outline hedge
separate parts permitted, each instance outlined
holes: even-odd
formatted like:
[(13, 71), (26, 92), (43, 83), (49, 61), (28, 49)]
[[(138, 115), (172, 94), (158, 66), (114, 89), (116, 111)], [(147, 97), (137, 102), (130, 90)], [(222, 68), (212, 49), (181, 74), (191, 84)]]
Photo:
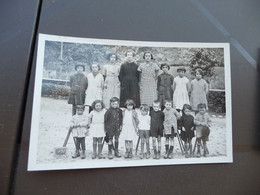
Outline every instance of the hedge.
[(49, 97), (59, 98), (63, 99), (64, 97), (64, 99), (68, 98), (70, 89), (70, 87), (65, 85), (61, 85), (50, 83), (43, 83), (42, 86), (42, 96)]
[(225, 105), (225, 91), (209, 91), (208, 96), (208, 104), (209, 110), (215, 112), (220, 113), (224, 113), (226, 112)]

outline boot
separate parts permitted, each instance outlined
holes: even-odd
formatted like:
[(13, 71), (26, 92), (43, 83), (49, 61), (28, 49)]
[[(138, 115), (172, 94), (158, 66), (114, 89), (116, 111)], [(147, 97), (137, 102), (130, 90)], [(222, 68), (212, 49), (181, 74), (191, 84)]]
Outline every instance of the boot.
[(197, 153), (196, 157), (200, 158), (201, 157), (200, 148), (200, 144), (197, 144)]
[(165, 146), (165, 152), (164, 159), (167, 159), (168, 158), (169, 146), (167, 143)]
[(92, 159), (95, 159), (97, 156), (97, 151), (96, 153), (97, 147), (97, 143), (93, 143), (93, 150)]
[(86, 150), (82, 150), (82, 152), (81, 159), (85, 159), (86, 158), (85, 151)]
[(140, 158), (143, 159), (144, 157), (144, 143), (141, 143), (141, 151)]
[(204, 142), (203, 147), (203, 156), (206, 157), (207, 155), (207, 153), (206, 148), (207, 148)]
[(146, 159), (149, 159), (150, 157), (150, 150), (149, 143), (147, 143), (146, 146), (147, 154), (146, 155)]
[(153, 159), (156, 159), (157, 157), (157, 150), (155, 148), (154, 151)]
[(185, 144), (185, 158), (188, 158), (189, 157), (188, 152), (188, 144)]
[(126, 152), (124, 157), (127, 158), (129, 158), (129, 150), (130, 149), (126, 148)]
[(72, 158), (76, 158), (80, 156), (79, 150), (77, 148), (75, 152), (72, 157)]
[(203, 156), (206, 157), (207, 155), (207, 151), (206, 153), (205, 147), (203, 151)]
[(173, 148), (175, 147), (171, 146), (170, 147), (168, 154), (168, 159), (172, 159), (173, 157)]
[(194, 156), (193, 155), (192, 148), (192, 144), (190, 144), (190, 149), (189, 147), (190, 153), (190, 157)]
[(158, 150), (156, 158), (158, 161), (161, 157), (161, 152), (162, 151)]
[(161, 146), (158, 146), (158, 150), (157, 154), (156, 159), (160, 159), (161, 157)]
[(109, 159), (113, 159), (112, 148), (113, 147), (110, 143), (108, 146), (109, 151), (108, 152), (108, 157)]
[(132, 148), (130, 148), (129, 154), (129, 158), (132, 158), (133, 157)]
[(115, 156), (119, 158), (122, 156), (120, 155), (118, 149), (119, 143), (117, 142), (115, 142)]
[(101, 159), (103, 158), (102, 153), (102, 143), (99, 143), (98, 146), (98, 158)]

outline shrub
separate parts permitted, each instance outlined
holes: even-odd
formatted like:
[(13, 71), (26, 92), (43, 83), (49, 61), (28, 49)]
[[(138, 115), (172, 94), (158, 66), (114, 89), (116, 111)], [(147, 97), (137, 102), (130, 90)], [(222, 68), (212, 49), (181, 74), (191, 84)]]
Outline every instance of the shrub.
[(208, 96), (208, 104), (209, 110), (215, 112), (220, 113), (224, 113), (226, 112), (225, 105), (225, 91), (209, 91)]
[(51, 83), (43, 83), (42, 86), (42, 96), (48, 97), (61, 98), (68, 98), (70, 89), (70, 87), (65, 85), (59, 85)]

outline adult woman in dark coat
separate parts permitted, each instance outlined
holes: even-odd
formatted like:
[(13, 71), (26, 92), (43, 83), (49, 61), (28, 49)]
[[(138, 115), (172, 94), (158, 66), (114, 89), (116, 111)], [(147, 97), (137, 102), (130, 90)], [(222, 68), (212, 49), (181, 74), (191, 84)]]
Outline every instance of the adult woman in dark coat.
[(139, 71), (137, 71), (138, 66), (134, 61), (133, 56), (134, 58), (134, 53), (132, 50), (128, 50), (126, 53), (126, 62), (124, 62), (121, 66), (119, 76), (119, 80), (121, 84), (120, 87), (120, 107), (124, 107), (125, 103), (127, 99), (131, 99), (135, 102), (136, 106), (136, 107), (140, 107), (140, 100), (139, 81), (140, 77), (139, 76)]
[(83, 75), (83, 71), (85, 71), (85, 66), (80, 64), (79, 65), (75, 65), (75, 69), (77, 72), (70, 77), (70, 91), (69, 95), (68, 104), (72, 104), (72, 115), (75, 115), (76, 113), (76, 105), (84, 105), (85, 99), (85, 92), (88, 86), (88, 81), (84, 74)]

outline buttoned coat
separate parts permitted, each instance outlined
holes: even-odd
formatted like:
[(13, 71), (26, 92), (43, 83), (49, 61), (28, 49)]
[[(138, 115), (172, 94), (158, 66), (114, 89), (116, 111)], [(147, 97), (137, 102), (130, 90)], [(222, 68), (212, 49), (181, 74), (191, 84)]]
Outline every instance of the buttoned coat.
[(74, 73), (70, 78), (70, 91), (69, 95), (68, 104), (79, 105), (84, 105), (85, 101), (85, 92), (88, 86), (88, 81), (84, 74), (82, 73)]

